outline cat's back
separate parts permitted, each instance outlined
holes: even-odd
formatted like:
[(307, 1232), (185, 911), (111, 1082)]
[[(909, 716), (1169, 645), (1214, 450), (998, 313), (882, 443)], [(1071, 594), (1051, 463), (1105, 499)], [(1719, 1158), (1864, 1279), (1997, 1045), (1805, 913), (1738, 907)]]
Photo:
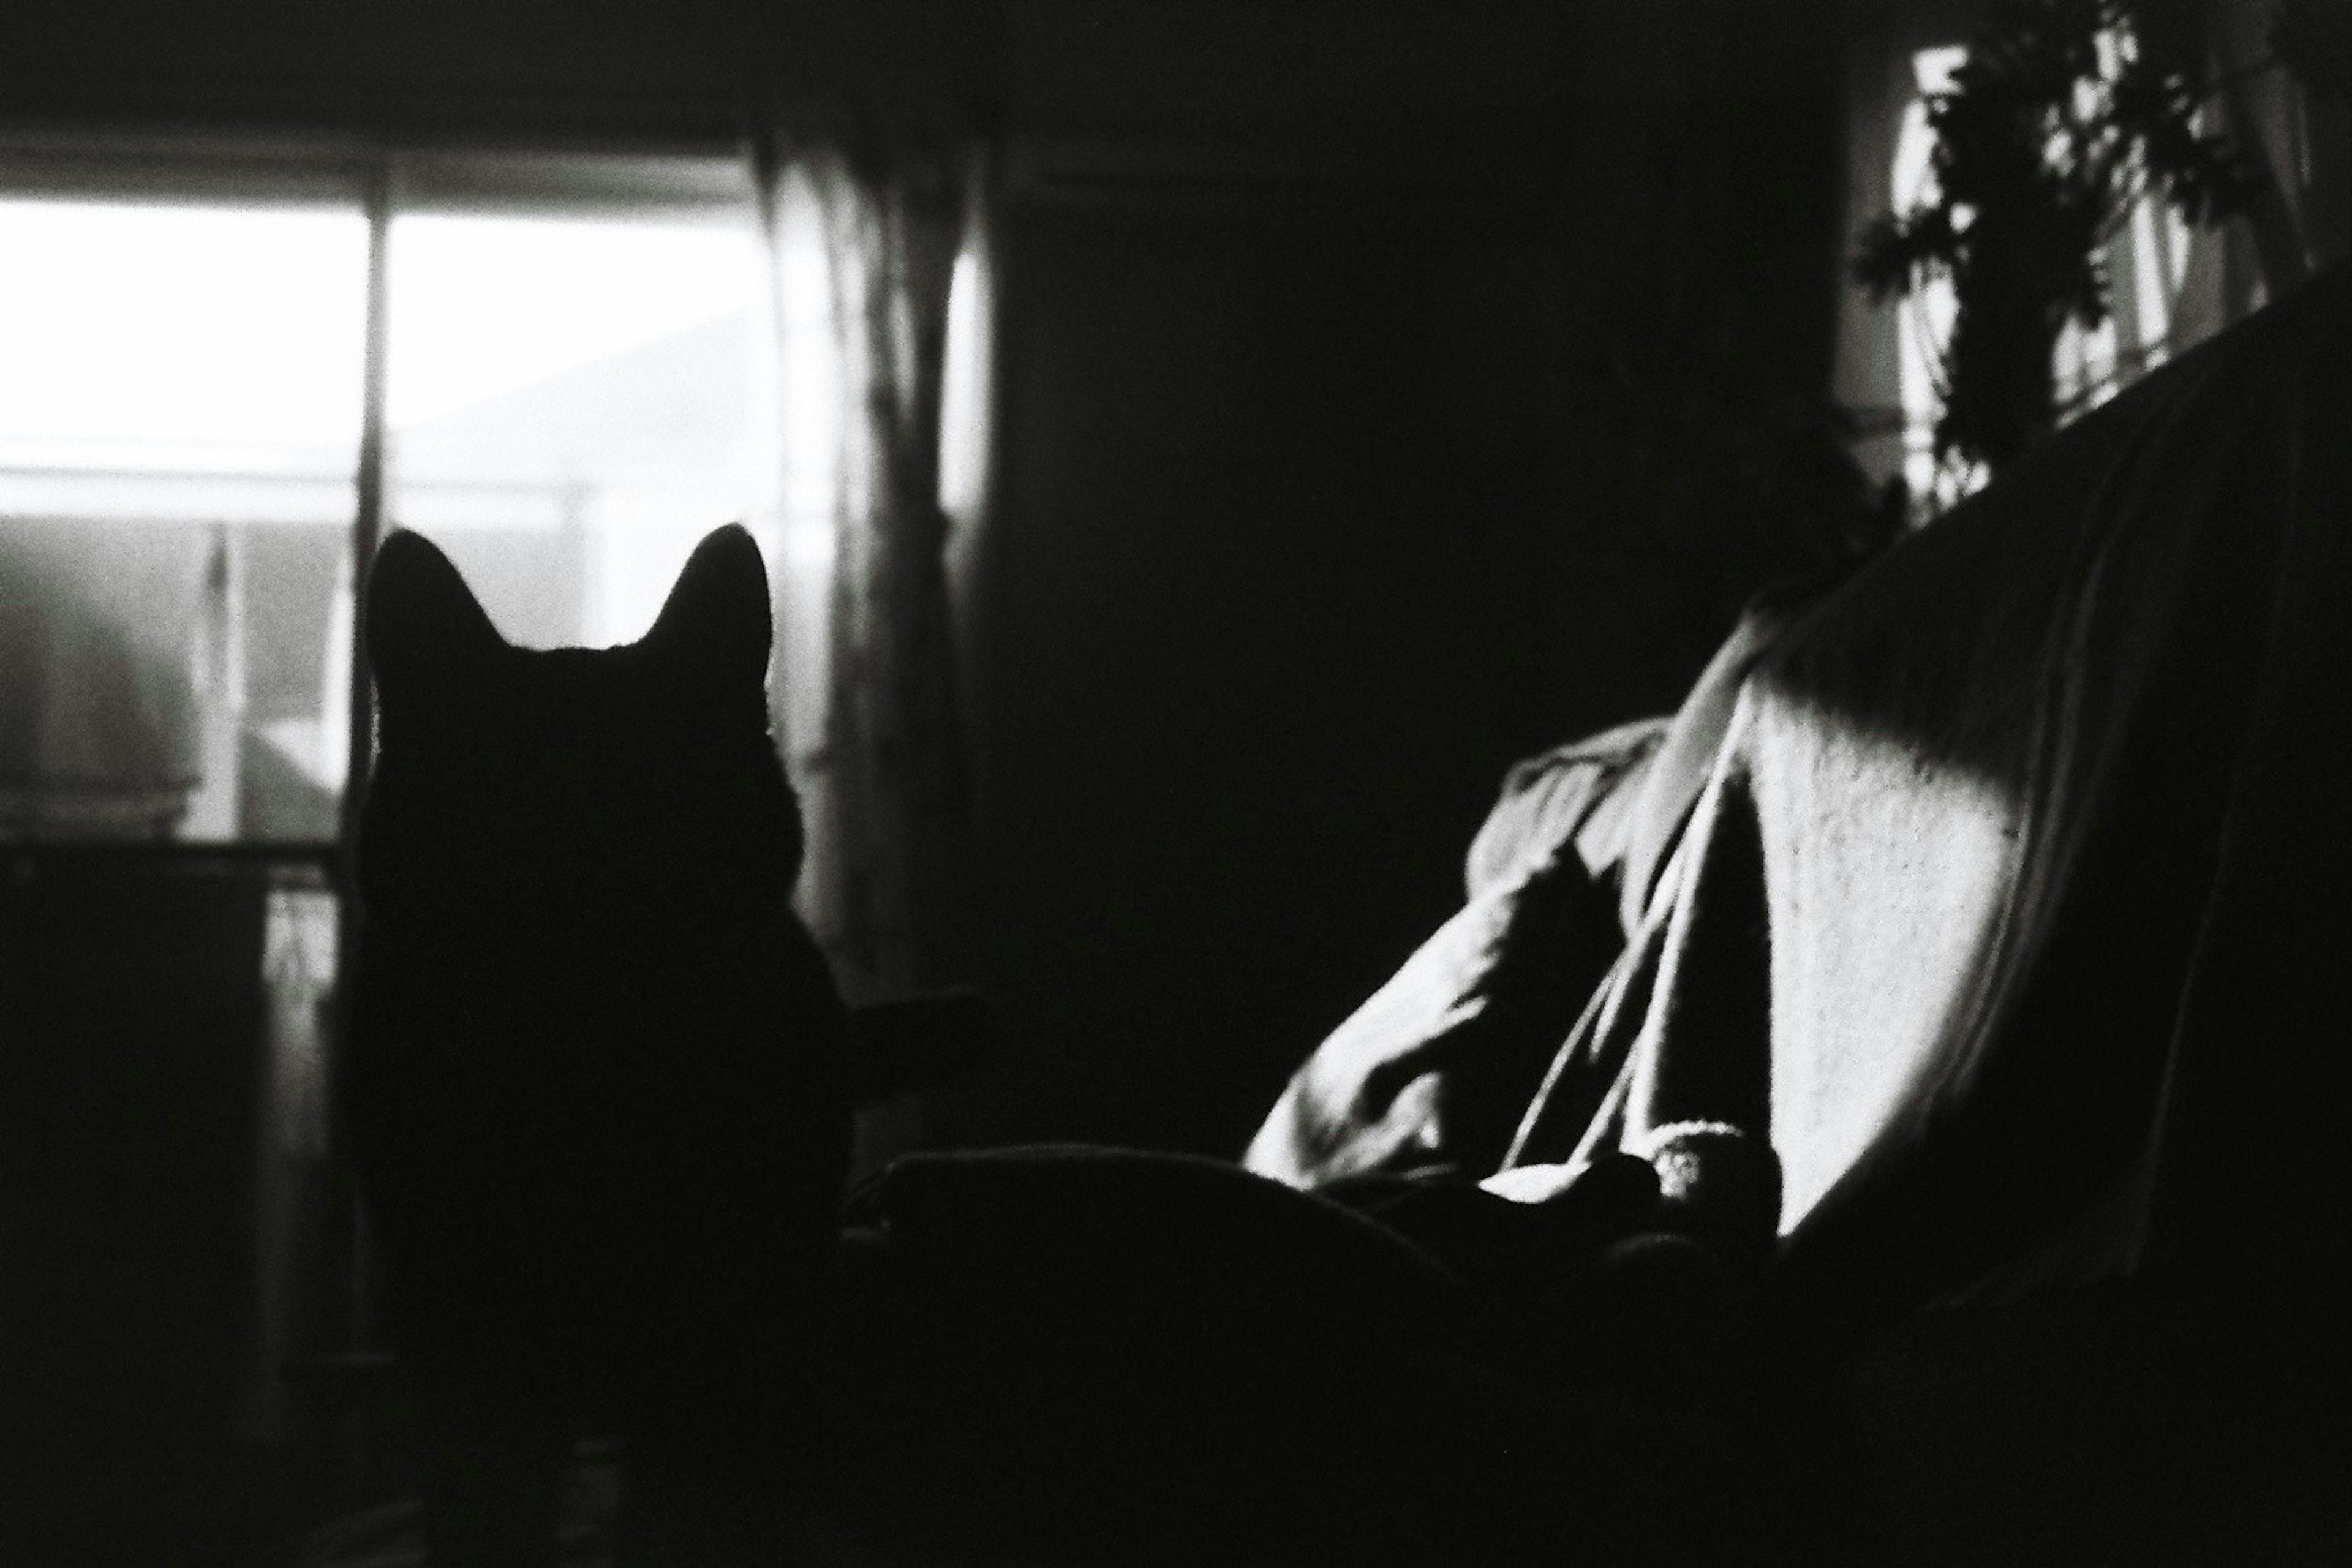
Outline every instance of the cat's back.
[(361, 923), (343, 1103), (350, 1143), (411, 1332), (429, 1339), (488, 1310), (513, 1310), (515, 1335), (579, 1321), (635, 1277), (707, 1278), (742, 1258), (823, 1246), (847, 1148), (840, 1093), (841, 1005), (821, 955), (789, 904), (802, 851), (798, 811), (766, 728), (764, 574), (749, 542), (713, 538), (690, 563), (652, 634), (623, 649), (531, 652), (505, 646), (439, 552), (395, 535), (371, 585), (369, 641), (382, 700), (378, 753), (358, 846)]
[[(435, 1058), (450, 1083), (488, 1092), (511, 1077), (547, 1110), (571, 1099), (575, 1118), (601, 1109), (645, 1115), (702, 1080), (714, 1063), (773, 1079), (794, 1056), (823, 1052), (840, 1026), (831, 983), (789, 903), (802, 848), (797, 810), (765, 730), (668, 689), (633, 648), (604, 650), (511, 651), (495, 668), (478, 671), (436, 719), (387, 737), (366, 801), (360, 845), (362, 1037), (373, 1047)], [(608, 1102), (623, 1092), (641, 1097), (632, 1108)]]

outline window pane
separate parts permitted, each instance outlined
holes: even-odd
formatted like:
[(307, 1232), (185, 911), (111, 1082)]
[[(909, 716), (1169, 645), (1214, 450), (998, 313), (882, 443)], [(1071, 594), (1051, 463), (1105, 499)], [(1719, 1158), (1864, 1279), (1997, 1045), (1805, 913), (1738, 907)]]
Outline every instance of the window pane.
[(751, 437), (755, 335), (751, 313), (762, 262), (747, 210), (740, 222), (671, 216), (632, 221), (416, 212), (396, 216), (391, 235), (389, 315), (390, 522), (432, 536), (461, 568), (504, 636), (525, 646), (604, 645), (632, 640), (646, 630), (694, 542), (730, 520), (751, 523), (772, 563), (775, 540), (762, 519), (773, 468)]
[(359, 211), (0, 199), (0, 838), (122, 837), (204, 840), (318, 838), (332, 835), (340, 787), (349, 620), (347, 547), (361, 412), (368, 233)]

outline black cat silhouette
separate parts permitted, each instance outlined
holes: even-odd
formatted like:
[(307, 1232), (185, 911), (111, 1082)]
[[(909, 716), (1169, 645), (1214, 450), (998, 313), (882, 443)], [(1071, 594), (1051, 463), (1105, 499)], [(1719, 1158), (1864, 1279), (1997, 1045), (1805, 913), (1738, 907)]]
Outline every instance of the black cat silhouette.
[(528, 651), (504, 642), (445, 554), (417, 534), (394, 533), (379, 550), (367, 590), (366, 644), (379, 694), (379, 752), (359, 835), (358, 884), (362, 910), (341, 1102), (352, 1158), (383, 1264), (385, 1328), (426, 1409), (429, 1532), (436, 1562), (547, 1560), (557, 1477), (576, 1434), (619, 1432), (632, 1496), (708, 1523), (726, 1509), (699, 1489), (777, 1478), (712, 1479), (786, 1450), (848, 1154), (844, 1007), (820, 952), (788, 904), (803, 849), (799, 813), (769, 732), (764, 684), (772, 638), (766, 574), (749, 533), (728, 526), (699, 543), (645, 637), (615, 649)]

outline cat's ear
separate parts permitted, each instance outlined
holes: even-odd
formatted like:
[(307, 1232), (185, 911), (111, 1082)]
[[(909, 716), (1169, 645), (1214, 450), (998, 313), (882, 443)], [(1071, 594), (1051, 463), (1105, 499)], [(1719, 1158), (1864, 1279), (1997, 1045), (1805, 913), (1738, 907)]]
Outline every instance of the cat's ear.
[(379, 547), (370, 572), (365, 605), (365, 646), (383, 707), (396, 710), (420, 693), (461, 679), (507, 646), (455, 567), (441, 550), (419, 534), (404, 531), (393, 533)]
[(757, 543), (740, 524), (729, 524), (712, 531), (694, 549), (642, 646), (665, 665), (692, 671), (693, 679), (724, 689), (746, 686), (763, 691), (771, 650), (772, 625), (767, 573)]

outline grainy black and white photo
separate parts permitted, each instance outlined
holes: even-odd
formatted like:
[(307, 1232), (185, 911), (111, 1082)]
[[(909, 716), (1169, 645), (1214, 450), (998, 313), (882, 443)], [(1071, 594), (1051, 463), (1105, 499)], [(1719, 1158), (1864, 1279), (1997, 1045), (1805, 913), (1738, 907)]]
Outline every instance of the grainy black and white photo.
[(0, 1565), (27, 1568), (1396, 1568), (2329, 1564), (2352, 1552), (2352, 0), (5, 0), (0, 5)]

